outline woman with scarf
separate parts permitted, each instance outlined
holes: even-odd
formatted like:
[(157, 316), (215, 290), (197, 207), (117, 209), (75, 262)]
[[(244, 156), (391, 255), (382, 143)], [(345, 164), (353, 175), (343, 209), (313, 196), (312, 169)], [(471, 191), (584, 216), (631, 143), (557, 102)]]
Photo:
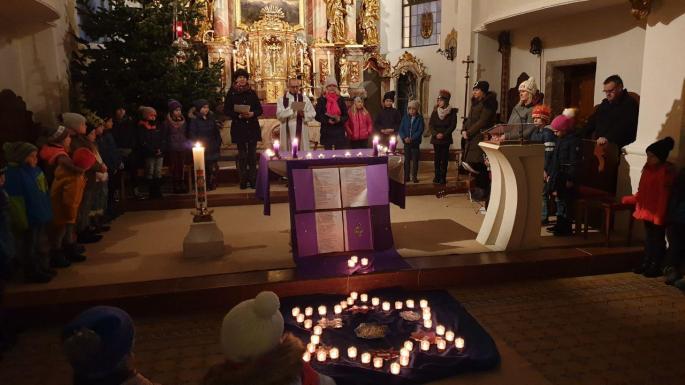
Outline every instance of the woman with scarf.
[[(233, 143), (237, 144), (238, 150), (238, 159), (240, 186), (241, 189), (252, 188), (256, 188), (256, 148), (257, 142), (261, 141), (261, 131), (258, 118), (263, 112), (259, 98), (248, 82), (250, 74), (245, 70), (240, 68), (234, 72), (234, 82), (225, 97), (224, 112), (231, 120), (231, 138)], [(251, 108), (246, 113), (242, 108), (238, 108), (243, 112), (235, 112), (235, 106), (246, 105)]]
[(320, 136), (320, 140), (326, 150), (334, 149), (343, 149), (347, 147), (348, 143), (345, 126), (348, 119), (348, 109), (343, 99), (340, 95), (337, 82), (334, 76), (330, 76), (326, 83), (326, 92), (318, 99), (316, 107), (316, 115), (315, 119), (321, 123)]
[(440, 90), (438, 99), (429, 121), (429, 126), (432, 134), (431, 139), (434, 149), (434, 159), (435, 175), (433, 183), (445, 185), (449, 159), (449, 147), (453, 143), (452, 134), (456, 127), (457, 121), (457, 113), (458, 109), (452, 108), (449, 104), (451, 94), (446, 90)]

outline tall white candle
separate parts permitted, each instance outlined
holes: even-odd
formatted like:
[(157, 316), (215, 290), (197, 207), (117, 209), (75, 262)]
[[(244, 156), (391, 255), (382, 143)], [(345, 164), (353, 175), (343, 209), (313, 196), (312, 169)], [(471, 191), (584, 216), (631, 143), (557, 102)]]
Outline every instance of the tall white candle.
[(292, 154), (292, 158), (298, 158), (299, 142), (298, 138), (293, 138), (292, 141), (291, 146)]
[(204, 148), (200, 142), (197, 142), (192, 149), (195, 174), (195, 180), (196, 192), (195, 196), (196, 200), (196, 210), (200, 213), (205, 213), (207, 208), (206, 179), (204, 153)]

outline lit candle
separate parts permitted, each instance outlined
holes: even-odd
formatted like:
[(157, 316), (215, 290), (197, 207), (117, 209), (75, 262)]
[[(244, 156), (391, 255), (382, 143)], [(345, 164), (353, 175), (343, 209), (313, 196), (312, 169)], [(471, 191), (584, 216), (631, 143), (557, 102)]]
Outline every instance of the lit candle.
[(306, 307), (305, 310), (305, 315), (307, 316), (311, 316), (313, 313), (313, 308), (311, 307)]
[(347, 350), (348, 357), (353, 360), (356, 359), (357, 355), (357, 348), (354, 346), (349, 346)]
[(403, 307), (403, 302), (401, 301), (396, 301), (395, 304), (395, 309), (397, 310), (401, 310)]
[(312, 321), (311, 319), (307, 319), (305, 320), (304, 321), (304, 325), (303, 325), (305, 329), (311, 329), (312, 327)]
[(315, 335), (311, 335), (310, 339), (310, 343), (314, 345), (318, 345), (320, 342), (320, 335), (313, 334)]
[(374, 156), (378, 156), (379, 155), (383, 152), (382, 151), (383, 146), (379, 144), (375, 148)]
[(351, 157), (351, 153), (348, 151), (346, 151), (344, 155), (346, 157)]
[(358, 152), (357, 155), (357, 157), (362, 157), (363, 155), (363, 153), (362, 152)]
[(317, 352), (317, 361), (322, 362), (324, 362), (326, 359), (327, 355), (326, 350), (322, 349), (319, 349)]
[(300, 308), (298, 307), (294, 307), (291, 312), (293, 317), (297, 317), (300, 313)]
[(296, 159), (298, 157), (299, 141), (297, 137), (296, 137), (292, 139), (291, 147), (292, 153), (292, 158)]
[(365, 352), (361, 354), (361, 362), (364, 364), (369, 364), (371, 361), (371, 354), (367, 352)]
[(373, 297), (371, 301), (372, 305), (375, 306), (379, 306), (380, 304), (380, 299), (377, 297)]
[(343, 310), (347, 308), (348, 306), (347, 300), (346, 302), (345, 300), (340, 302), (340, 305)]
[(390, 367), (391, 373), (395, 375), (399, 375), (400, 371), (400, 364), (396, 362), (395, 362), (390, 365)]
[(382, 303), (382, 307), (383, 311), (390, 311), (391, 305), (389, 304), (391, 303), (386, 301)]
[(358, 296), (358, 293), (355, 291), (354, 291), (350, 293), (350, 298), (354, 299), (352, 300), (357, 300)]
[(460, 353), (463, 349), (465, 345), (465, 342), (463, 338), (459, 337), (458, 336), (455, 340), (455, 346)]
[(428, 306), (428, 301), (424, 299), (421, 299), (419, 303), (420, 303), (420, 307), (423, 308), (429, 307)]
[(338, 359), (339, 357), (339, 349), (334, 347), (330, 349), (329, 354), (330, 358), (333, 359)]
[(363, 302), (367, 302), (368, 300), (368, 295), (365, 293), (364, 293), (360, 295), (360, 300)]
[(324, 159), (325, 157), (325, 155), (323, 154), (319, 154), (318, 157), (320, 159)]
[(205, 149), (200, 142), (197, 142), (192, 149), (194, 169), (195, 173), (195, 182), (196, 190), (195, 197), (196, 209), (198, 213), (207, 213), (207, 203), (206, 180), (205, 168), (204, 153)]
[(314, 335), (321, 335), (323, 330), (323, 329), (320, 325), (316, 325), (315, 327), (314, 325), (313, 331)]
[(318, 314), (321, 316), (326, 316), (327, 312), (327, 309), (325, 305), (322, 305), (318, 307)]
[(368, 266), (369, 262), (368, 258), (361, 258), (361, 265), (364, 266)]
[(374, 135), (372, 143), (373, 152), (373, 156), (378, 156), (379, 148), (379, 141), (380, 139), (378, 135)]
[(452, 342), (454, 340), (455, 336), (454, 332), (450, 331), (446, 331), (445, 335), (445, 339), (450, 342)]
[(348, 297), (346, 301), (346, 303), (350, 306), (354, 304), (354, 299), (352, 297)]
[(350, 260), (352, 260), (355, 264), (359, 262), (359, 260), (358, 256), (354, 255), (352, 256), (351, 256)]
[(347, 261), (347, 264), (349, 268), (354, 268), (356, 265), (356, 263), (351, 259)]
[(407, 308), (413, 309), (414, 307), (414, 303), (413, 299), (408, 299), (407, 298), (406, 303)]
[(403, 366), (408, 366), (409, 362), (409, 356), (401, 356), (400, 359), (400, 364)]
[(438, 339), (437, 338), (436, 343), (438, 350), (443, 351), (446, 349), (446, 341), (443, 339)]
[(408, 340), (404, 342), (404, 348), (408, 350), (408, 351), (412, 351), (413, 349), (413, 342), (409, 340)]
[(428, 351), (430, 348), (430, 343), (428, 340), (424, 339), (425, 340), (421, 340), (420, 347), (421, 350), (424, 351)]
[(426, 307), (422, 309), (422, 312), (425, 314), (429, 314), (431, 313), (431, 309), (430, 307)]
[(405, 356), (409, 357), (410, 353), (410, 351), (405, 348), (401, 348), (400, 351), (400, 356)]
[(297, 323), (303, 323), (305, 318), (304, 314), (301, 313), (297, 315), (296, 319)]
[(383, 366), (383, 358), (379, 357), (374, 357), (373, 362), (374, 369), (375, 368), (382, 368)]
[(309, 151), (306, 155), (306, 159), (312, 159), (313, 157), (312, 153), (310, 152)]
[(316, 350), (316, 345), (311, 343), (307, 344), (307, 352), (312, 353), (314, 353)]
[(279, 157), (280, 147), (280, 142), (277, 138), (273, 143), (273, 147), (274, 155), (277, 157)]
[(436, 334), (441, 336), (445, 334), (445, 326), (441, 325), (437, 325), (436, 328)]
[(432, 320), (430, 319), (425, 319), (423, 323), (425, 328), (428, 329), (432, 328)]
[(311, 353), (307, 351), (306, 350), (303, 354), (302, 359), (305, 362), (310, 362), (311, 358)]
[(340, 314), (342, 312), (342, 308), (341, 305), (335, 305), (334, 308), (334, 314)]
[(431, 320), (432, 316), (431, 317), (431, 313), (427, 312), (425, 312), (422, 314), (422, 318), (425, 322), (425, 320)]
[(394, 135), (392, 135), (389, 140), (389, 150), (391, 154), (394, 154), (396, 149), (396, 136)]

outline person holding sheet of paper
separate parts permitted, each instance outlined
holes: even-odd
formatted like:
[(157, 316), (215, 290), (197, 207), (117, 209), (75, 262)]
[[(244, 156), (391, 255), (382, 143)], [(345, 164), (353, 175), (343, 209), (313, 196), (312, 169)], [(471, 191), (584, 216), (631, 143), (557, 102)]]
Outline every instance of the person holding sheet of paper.
[(309, 139), (307, 123), (315, 118), (316, 112), (309, 98), (301, 92), (301, 88), (302, 80), (294, 78), (288, 80), (288, 91), (284, 94), (282, 98), (277, 99), (277, 118), (281, 123), (279, 136), (281, 145), (281, 149), (288, 152), (291, 151), (291, 143), (293, 138), (297, 137), (299, 142), (300, 150), (309, 151)]
[(238, 161), (240, 188), (243, 189), (256, 187), (256, 148), (257, 142), (261, 141), (261, 131), (258, 118), (263, 112), (259, 98), (248, 82), (249, 74), (245, 69), (239, 69), (234, 72), (234, 81), (225, 98), (224, 113), (232, 120), (231, 127), (231, 136), (232, 142), (237, 144), (238, 150)]
[(319, 97), (316, 107), (316, 120), (321, 123), (320, 140), (326, 150), (337, 149), (345, 149), (348, 145), (348, 139), (346, 135), (345, 125), (348, 119), (348, 108), (343, 97), (341, 97), (337, 82), (334, 76), (330, 75), (327, 80), (325, 92)]

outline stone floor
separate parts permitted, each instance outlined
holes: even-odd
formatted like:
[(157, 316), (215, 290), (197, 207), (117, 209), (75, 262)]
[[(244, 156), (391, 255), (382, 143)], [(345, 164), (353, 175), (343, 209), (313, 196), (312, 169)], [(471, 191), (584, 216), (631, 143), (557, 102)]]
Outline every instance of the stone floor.
[[(483, 375), (458, 377), (439, 382), (442, 384), (522, 384), (589, 385), (600, 384), (661, 385), (682, 384), (685, 377), (685, 367), (679, 354), (685, 343), (685, 298), (682, 293), (658, 280), (626, 273), (620, 274), (462, 288), (450, 291), (492, 334), (503, 356), (502, 368)], [(208, 366), (221, 359), (218, 343), (219, 328), (222, 312), (137, 318), (136, 360), (139, 369), (155, 381), (165, 385), (197, 384)], [(32, 330), (21, 335), (18, 345), (0, 360), (0, 384), (24, 385), (43, 384), (60, 385), (69, 383), (69, 370), (61, 354), (59, 343), (59, 326), (50, 326), (40, 330)]]

